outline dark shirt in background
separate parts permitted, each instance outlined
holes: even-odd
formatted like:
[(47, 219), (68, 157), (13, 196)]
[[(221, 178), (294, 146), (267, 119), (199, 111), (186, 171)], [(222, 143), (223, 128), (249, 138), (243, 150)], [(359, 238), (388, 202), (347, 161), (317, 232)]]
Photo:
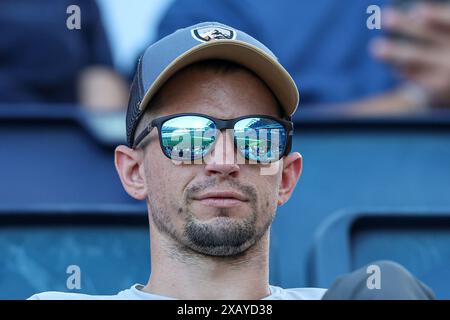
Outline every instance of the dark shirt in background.
[(205, 21), (216, 21), (224, 23), (248, 33), (269, 47), (292, 75), (299, 88), (301, 105), (330, 104), (346, 102), (384, 92), (394, 87), (397, 81), (389, 68), (371, 57), (369, 53), (369, 41), (380, 34), (380, 30), (369, 30), (365, 24), (369, 16), (366, 12), (369, 5), (375, 4), (381, 6), (387, 4), (388, 0), (350, 0), (346, 1), (326, 0), (303, 1), (295, 0), (226, 0), (210, 0), (206, 1), (190, 0), (175, 0), (160, 23), (158, 39), (179, 28)]
[[(96, 2), (92, 0), (81, 1), (45, 0), (0, 0), (0, 102), (20, 102), (77, 103), (77, 78), (80, 71), (87, 67), (98, 64), (112, 66), (112, 56)], [(66, 13), (67, 7), (72, 4), (79, 5), (81, 12), (81, 30), (69, 30), (66, 26), (66, 21), (70, 14)]]

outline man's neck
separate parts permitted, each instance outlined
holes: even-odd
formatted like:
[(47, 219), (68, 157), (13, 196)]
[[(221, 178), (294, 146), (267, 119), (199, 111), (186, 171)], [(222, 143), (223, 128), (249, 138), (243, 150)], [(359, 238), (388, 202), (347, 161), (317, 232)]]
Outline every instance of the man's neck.
[(261, 238), (259, 242), (238, 256), (230, 257), (215, 257), (204, 255), (185, 249), (180, 249), (168, 238), (152, 228), (151, 233), (151, 263), (152, 267), (150, 279), (147, 284), (142, 290), (151, 293), (179, 299), (262, 299), (270, 294), (268, 279), (268, 253), (269, 245), (268, 232)]

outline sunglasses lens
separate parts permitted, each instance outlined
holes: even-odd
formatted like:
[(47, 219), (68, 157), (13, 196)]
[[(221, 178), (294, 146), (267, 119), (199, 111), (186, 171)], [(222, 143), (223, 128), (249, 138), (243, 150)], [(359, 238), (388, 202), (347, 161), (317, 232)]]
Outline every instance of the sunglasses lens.
[(274, 119), (266, 118), (259, 118), (258, 117), (242, 119), (236, 123), (234, 129), (234, 135), (237, 147), (240, 153), (247, 159), (261, 163), (268, 163), (279, 160), (284, 153), (287, 139), (287, 133), (283, 125)]
[(167, 156), (174, 160), (186, 161), (190, 161), (204, 157), (208, 152), (210, 147), (215, 141), (217, 132), (214, 122), (209, 119), (199, 116), (180, 116), (168, 120), (164, 122), (161, 128), (161, 140), (163, 150)]

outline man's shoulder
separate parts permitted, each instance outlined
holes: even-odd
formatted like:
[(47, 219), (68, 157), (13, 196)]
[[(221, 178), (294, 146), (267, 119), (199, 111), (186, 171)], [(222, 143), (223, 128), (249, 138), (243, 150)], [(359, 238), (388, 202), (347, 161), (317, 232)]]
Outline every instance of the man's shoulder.
[[(50, 291), (36, 294), (28, 298), (28, 300), (156, 300), (173, 299), (173, 298), (147, 293), (141, 290), (142, 285), (136, 284), (130, 288), (122, 291), (115, 295), (91, 295), (79, 293), (74, 293)], [(270, 288), (271, 294), (263, 300), (320, 300), (326, 292), (326, 289), (316, 288), (292, 288), (286, 289), (271, 285)]]
[(310, 287), (306, 288), (286, 288), (286, 289), (279, 287), (270, 285), (271, 295), (265, 299), (272, 300), (320, 300), (323, 296), (328, 289)]
[(95, 296), (85, 294), (73, 293), (61, 292), (53, 291), (49, 291), (47, 292), (43, 292), (35, 294), (28, 298), (26, 299), (29, 300), (89, 300), (94, 299)]
[(116, 295), (93, 295), (77, 293), (60, 292), (54, 291), (45, 292), (34, 294), (26, 300), (108, 300), (121, 299)]
[(115, 295), (93, 295), (78, 293), (61, 292), (53, 291), (43, 292), (35, 294), (28, 298), (27, 300), (121, 300), (138, 299), (138, 297), (135, 297), (131, 289), (121, 291)]

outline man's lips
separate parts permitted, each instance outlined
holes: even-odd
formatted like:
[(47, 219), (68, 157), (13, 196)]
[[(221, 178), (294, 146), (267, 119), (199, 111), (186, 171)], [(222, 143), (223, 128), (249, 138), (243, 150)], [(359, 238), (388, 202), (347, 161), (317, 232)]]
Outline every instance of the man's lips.
[(233, 191), (216, 191), (212, 192), (210, 191), (194, 198), (194, 200), (200, 201), (204, 205), (213, 207), (222, 208), (233, 207), (238, 206), (248, 201), (248, 198), (241, 194)]

